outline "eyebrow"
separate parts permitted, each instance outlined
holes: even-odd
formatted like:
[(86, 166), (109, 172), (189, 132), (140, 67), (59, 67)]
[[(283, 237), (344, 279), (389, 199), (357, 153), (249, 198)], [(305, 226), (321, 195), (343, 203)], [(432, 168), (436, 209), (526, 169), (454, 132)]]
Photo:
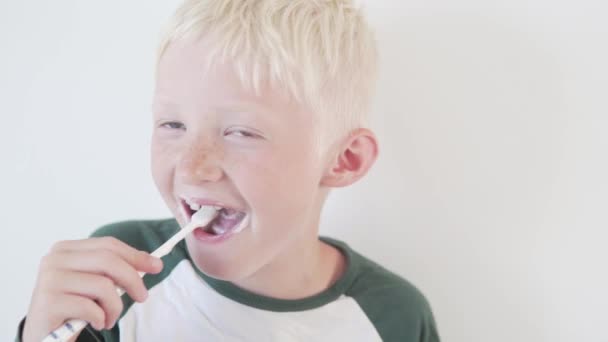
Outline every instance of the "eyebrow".
[[(238, 102), (223, 104), (212, 107), (212, 111), (221, 112), (250, 112), (253, 110), (259, 112), (263, 112), (269, 110), (264, 106), (263, 106), (251, 101), (236, 101)], [(176, 103), (169, 100), (161, 100), (159, 101), (153, 101), (151, 105), (151, 109), (166, 108), (176, 109), (180, 107)]]
[(154, 101), (150, 104), (150, 109), (152, 113), (156, 113), (161, 110), (165, 110), (170, 109), (170, 111), (175, 112), (179, 107), (178, 105), (173, 102), (164, 100), (156, 100), (156, 97), (154, 97)]
[[(269, 108), (266, 107), (251, 101), (237, 101), (230, 103), (222, 104), (214, 106), (209, 109), (212, 112), (223, 114), (241, 115), (246, 114), (256, 114), (263, 120), (271, 124), (275, 123), (274, 115), (268, 115)], [(158, 101), (154, 101), (151, 105), (151, 109), (153, 113), (167, 112), (178, 113), (179, 111), (179, 105), (169, 100), (164, 100), (162, 99)]]
[(250, 101), (244, 102), (237, 102), (218, 106), (214, 106), (211, 110), (221, 114), (236, 116), (250, 116), (254, 115), (258, 119), (269, 125), (276, 126), (276, 120), (275, 116), (270, 113), (270, 109), (266, 107)]
[(253, 112), (263, 112), (268, 111), (268, 108), (257, 103), (252, 101), (237, 101), (229, 103), (223, 104), (213, 107), (213, 110), (220, 112), (251, 112), (253, 108)]

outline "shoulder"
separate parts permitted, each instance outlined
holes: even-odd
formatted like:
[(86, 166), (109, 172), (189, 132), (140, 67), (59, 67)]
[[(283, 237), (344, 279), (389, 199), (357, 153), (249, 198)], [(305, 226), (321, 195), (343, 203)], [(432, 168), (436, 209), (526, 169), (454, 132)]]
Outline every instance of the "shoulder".
[(163, 219), (161, 220), (133, 220), (117, 222), (105, 225), (99, 228), (92, 233), (89, 237), (103, 237), (107, 236), (116, 238), (137, 249), (151, 252), (159, 246), (176, 232), (179, 227), (177, 223), (174, 219)]
[(346, 248), (349, 257), (350, 267), (354, 268), (354, 274), (352, 282), (345, 294), (356, 301), (374, 325), (384, 341), (438, 342), (439, 338), (431, 307), (427, 299), (421, 291), (409, 281), (349, 248), (346, 244), (342, 243), (343, 248)]

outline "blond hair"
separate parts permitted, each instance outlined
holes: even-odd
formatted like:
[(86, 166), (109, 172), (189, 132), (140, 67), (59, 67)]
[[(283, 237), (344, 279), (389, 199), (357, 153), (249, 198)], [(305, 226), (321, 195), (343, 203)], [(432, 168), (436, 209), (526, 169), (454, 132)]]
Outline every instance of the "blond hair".
[(172, 41), (188, 37), (201, 38), (205, 36), (213, 37), (213, 45), (209, 53), (211, 61), (230, 59), (243, 85), (252, 87), (257, 93), (263, 80), (269, 81), (277, 89), (285, 89), (291, 97), (317, 114), (320, 124), (328, 128), (327, 133), (333, 137), (346, 135), (355, 128), (367, 126), (367, 118), (376, 78), (376, 49), (374, 37), (360, 9), (350, 0), (186, 0), (177, 10), (168, 25), (160, 44), (158, 55), (159, 60)]

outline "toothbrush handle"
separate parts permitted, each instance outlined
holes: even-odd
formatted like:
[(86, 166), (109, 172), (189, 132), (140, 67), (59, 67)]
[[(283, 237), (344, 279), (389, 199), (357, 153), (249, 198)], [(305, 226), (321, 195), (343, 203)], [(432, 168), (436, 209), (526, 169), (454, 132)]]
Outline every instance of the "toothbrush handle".
[(49, 334), (42, 342), (65, 342), (85, 328), (88, 323), (86, 321), (77, 319), (72, 319), (67, 322)]

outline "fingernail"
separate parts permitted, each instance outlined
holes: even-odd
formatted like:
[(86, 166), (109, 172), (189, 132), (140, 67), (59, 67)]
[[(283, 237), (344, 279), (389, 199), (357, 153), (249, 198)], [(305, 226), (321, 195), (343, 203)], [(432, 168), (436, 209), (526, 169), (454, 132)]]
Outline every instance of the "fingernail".
[(162, 262), (160, 258), (152, 257), (152, 265), (157, 268), (162, 266)]
[(95, 324), (91, 324), (95, 330), (99, 331), (104, 330), (105, 326), (105, 322), (100, 322), (102, 323), (96, 322)]

